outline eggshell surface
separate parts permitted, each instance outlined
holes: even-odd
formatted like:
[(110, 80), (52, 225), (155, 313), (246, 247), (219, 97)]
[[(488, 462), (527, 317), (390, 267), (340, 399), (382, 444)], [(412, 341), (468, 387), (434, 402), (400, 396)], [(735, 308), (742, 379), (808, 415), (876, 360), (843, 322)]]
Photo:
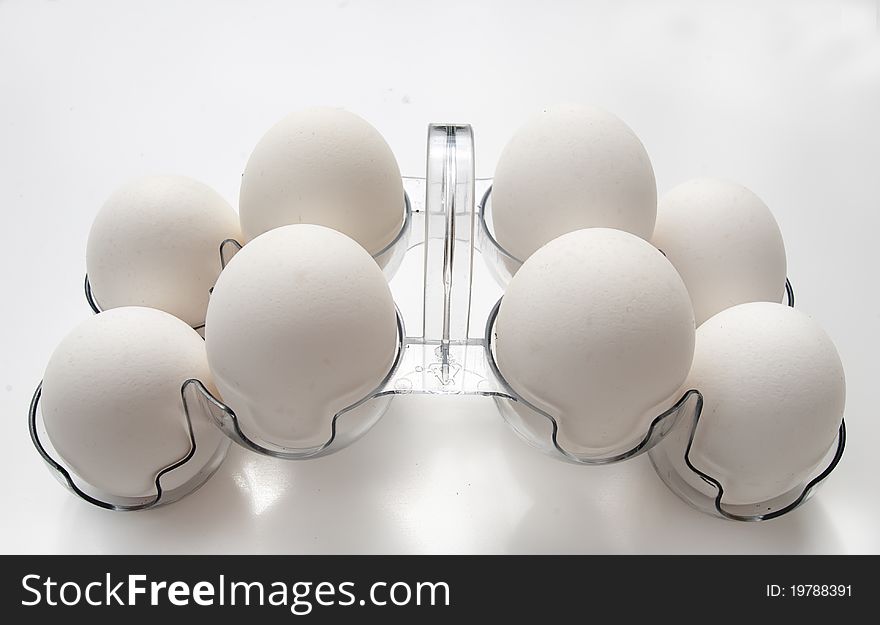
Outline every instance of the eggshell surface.
[(652, 166), (646, 150), (634, 132), (619, 118), (600, 108), (569, 104), (563, 104), (546, 109), (531, 119), (515, 133), (502, 152), (496, 168), (491, 197), (495, 236), (500, 245), (521, 262), (547, 242), (565, 233), (584, 228), (603, 227), (625, 230), (648, 240), (653, 231), (657, 205), (656, 183)]
[(221, 270), (219, 247), (225, 238), (240, 239), (237, 215), (228, 203), (210, 187), (190, 178), (169, 175), (146, 177), (131, 181), (114, 192), (100, 210), (91, 227), (87, 247), (87, 270), (92, 293), (103, 310), (124, 306), (146, 306), (166, 311), (195, 327), (204, 324), (209, 292)]
[[(698, 328), (693, 366), (685, 386), (703, 393), (704, 403), (690, 454), (693, 465), (721, 482), (724, 489), (723, 502), (731, 504), (759, 503), (781, 495), (801, 484), (823, 459), (834, 441), (843, 416), (845, 401), (845, 379), (843, 367), (834, 344), (822, 328), (806, 314), (781, 304), (760, 302), (738, 305), (715, 315)], [(705, 483), (684, 467), (682, 459), (678, 470), (698, 487), (705, 490)], [(690, 427), (688, 423), (677, 423), (680, 439)]]
[(556, 238), (533, 254), (513, 277), (499, 309), (494, 330), (497, 365), (512, 389), (533, 405), (556, 418), (559, 425), (558, 440), (562, 448), (575, 453), (626, 452), (643, 439), (653, 419), (678, 399), (679, 388), (689, 372), (694, 346), (694, 320), (689, 298), (681, 279), (663, 255), (643, 239), (619, 230), (599, 228), (575, 231)]
[(378, 131), (359, 116), (340, 109), (312, 108), (290, 114), (269, 130), (258, 143), (249, 159), (242, 178), (240, 197), (240, 218), (244, 236), (248, 240), (276, 227), (298, 223), (317, 224), (338, 230), (357, 241), (371, 254), (377, 254), (395, 238), (404, 223), (404, 194), (399, 167), (390, 148)]
[(698, 325), (722, 310), (738, 304), (756, 301), (780, 302), (784, 291), (786, 275), (786, 256), (782, 236), (776, 221), (769, 209), (757, 195), (737, 183), (715, 178), (702, 178), (687, 182), (674, 188), (662, 198), (659, 204), (653, 243), (664, 252), (679, 272), (690, 293)]
[[(187, 379), (196, 378), (210, 386), (210, 375), (203, 341), (199, 335), (182, 321), (162, 311), (140, 307), (121, 307), (106, 311), (85, 320), (63, 339), (52, 354), (45, 371), (40, 405), (46, 432), (53, 447), (77, 477), (101, 492), (118, 497), (143, 497), (156, 495), (155, 478), (160, 470), (183, 458), (190, 451), (191, 444), (180, 387)], [(200, 412), (192, 411), (197, 444), (211, 445), (200, 436), (203, 431), (212, 437), (214, 446), (221, 435)], [(203, 468), (196, 462), (188, 462), (173, 473), (193, 475)]]
[(379, 267), (362, 247), (345, 235), (325, 227), (301, 224), (274, 229), (254, 239), (237, 254), (220, 276), (209, 305), (205, 339), (209, 362), (222, 399), (235, 411), (245, 435), (290, 448), (309, 448), (330, 440), (333, 415), (372, 392), (391, 370), (397, 349), (398, 338), (395, 308), (391, 293)]

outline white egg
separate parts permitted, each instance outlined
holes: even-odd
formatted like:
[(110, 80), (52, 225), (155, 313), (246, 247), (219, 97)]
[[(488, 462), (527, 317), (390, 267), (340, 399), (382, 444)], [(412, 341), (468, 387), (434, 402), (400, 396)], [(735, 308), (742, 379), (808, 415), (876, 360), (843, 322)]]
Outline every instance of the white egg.
[(336, 229), (357, 241), (371, 254), (376, 254), (391, 243), (403, 225), (405, 212), (404, 193), (399, 168), (391, 149), (377, 130), (359, 116), (340, 109), (328, 108), (312, 108), (290, 114), (269, 130), (260, 140), (249, 159), (242, 178), (240, 196), (240, 215), (243, 234), (249, 240), (276, 227), (298, 223), (317, 224)]
[[(775, 498), (800, 485), (824, 458), (834, 441), (843, 416), (845, 401), (845, 380), (843, 368), (835, 346), (821, 327), (804, 313), (781, 304), (758, 302), (734, 306), (712, 317), (698, 328), (693, 366), (685, 386), (699, 390), (705, 399), (690, 455), (695, 467), (721, 482), (724, 490), (723, 504), (755, 504)], [(676, 446), (677, 452), (673, 456), (679, 474), (696, 488), (713, 497), (716, 492), (684, 465), (684, 448), (692, 423), (682, 419), (664, 443)]]
[(558, 440), (563, 448), (574, 453), (625, 452), (642, 440), (654, 418), (678, 399), (678, 391), (690, 368), (694, 344), (694, 321), (690, 301), (680, 277), (661, 253), (644, 240), (623, 231), (599, 228), (580, 230), (558, 237), (534, 253), (513, 277), (504, 296), (495, 324), (497, 365), (511, 387), (527, 401), (556, 418), (559, 424)]
[(302, 224), (276, 228), (254, 239), (235, 256), (218, 279), (209, 307), (205, 334), (209, 362), (223, 401), (235, 411), (245, 435), (292, 449), (315, 447), (330, 439), (333, 414), (357, 402), (375, 389), (390, 371), (397, 351), (398, 339), (395, 305), (382, 272), (366, 251), (349, 237), (329, 228)]
[(655, 176), (647, 152), (635, 133), (616, 116), (599, 108), (568, 104), (546, 108), (519, 129), (504, 149), (497, 164), (491, 198), (494, 230), (498, 243), (515, 257), (523, 261), (540, 247), (559, 235), (583, 228), (604, 227), (624, 230), (648, 240), (653, 231), (657, 205)]
[(721, 179), (701, 178), (677, 186), (662, 198), (659, 204), (656, 223), (652, 242), (664, 252), (682, 276), (691, 296), (698, 325), (722, 310), (738, 304), (756, 301), (780, 302), (785, 288), (786, 258), (783, 240), (778, 226), (768, 207), (752, 192), (739, 184)]
[[(193, 329), (177, 318), (156, 309), (137, 307), (119, 307), (88, 318), (67, 335), (55, 349), (46, 368), (42, 386), (41, 411), (47, 435), (57, 453), (74, 474), (95, 492), (114, 497), (148, 497), (156, 494), (155, 477), (160, 470), (183, 458), (190, 451), (191, 443), (181, 391), (184, 381), (195, 378), (210, 386), (210, 375), (203, 341)], [(191, 416), (197, 447), (206, 452), (216, 449), (223, 436), (204, 413), (193, 410)], [(180, 483), (200, 472), (211, 455), (198, 455), (168, 475), (168, 479)]]
[(87, 247), (87, 270), (92, 293), (103, 310), (123, 306), (146, 306), (163, 310), (196, 327), (204, 324), (209, 292), (221, 270), (219, 249), (223, 239), (240, 237), (237, 215), (229, 204), (211, 188), (195, 180), (181, 176), (164, 175), (145, 177), (131, 181), (114, 192), (100, 210), (92, 224)]

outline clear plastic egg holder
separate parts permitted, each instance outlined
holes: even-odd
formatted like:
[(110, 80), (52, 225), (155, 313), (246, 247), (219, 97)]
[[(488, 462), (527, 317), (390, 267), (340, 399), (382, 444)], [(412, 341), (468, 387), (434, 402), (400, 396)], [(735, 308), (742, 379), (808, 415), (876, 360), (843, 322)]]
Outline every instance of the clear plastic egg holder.
[(769, 500), (745, 504), (730, 504), (725, 501), (723, 479), (719, 476), (709, 475), (693, 464), (690, 455), (692, 444), (698, 428), (703, 400), (698, 391), (692, 390), (686, 400), (694, 404), (692, 419), (681, 424), (687, 427), (677, 428), (660, 444), (652, 448), (648, 453), (651, 463), (661, 480), (681, 499), (699, 511), (730, 520), (741, 521), (762, 521), (779, 517), (799, 507), (813, 495), (818, 487), (836, 467), (842, 458), (846, 442), (846, 431), (845, 422), (841, 421), (837, 436), (823, 459), (807, 479), (787, 492)]
[[(838, 464), (845, 448), (846, 436), (845, 422), (841, 422), (837, 437), (830, 447), (824, 459), (804, 482), (785, 493), (767, 501), (734, 505), (725, 502), (723, 480), (702, 471), (691, 462), (690, 450), (699, 422), (704, 399), (697, 389), (691, 389), (665, 412), (656, 417), (639, 445), (612, 458), (575, 457), (559, 446), (556, 437), (558, 428), (554, 418), (529, 404), (510, 390), (507, 401), (498, 401), (499, 409), (507, 422), (523, 439), (546, 452), (560, 454), (572, 461), (584, 464), (600, 464), (623, 460), (647, 451), (652, 464), (661, 480), (682, 500), (704, 513), (735, 521), (754, 521), (769, 520), (784, 515), (805, 503)], [(523, 263), (503, 248), (495, 239), (492, 226), (491, 185), (482, 194), (477, 208), (478, 246), (497, 281), (505, 286)], [(491, 331), (497, 304), (490, 318), (486, 336), (489, 359), (498, 379), (503, 380), (492, 358)], [(792, 308), (796, 302), (791, 280), (785, 279), (785, 302)], [(513, 401), (529, 408), (516, 410)], [(684, 477), (683, 472), (690, 474), (691, 480)], [(683, 427), (672, 429), (680, 422)]]
[[(184, 383), (181, 394), (189, 415), (195, 409), (208, 416), (231, 440), (252, 451), (282, 459), (312, 459), (342, 449), (365, 434), (383, 416), (395, 394), (479, 395), (492, 398), (505, 421), (522, 439), (542, 451), (564, 461), (585, 465), (616, 463), (647, 451), (659, 476), (675, 494), (699, 510), (733, 520), (750, 521), (774, 518), (801, 506), (838, 463), (845, 444), (844, 424), (823, 468), (801, 486), (773, 500), (746, 506), (725, 506), (722, 482), (691, 465), (687, 454), (699, 421), (703, 398), (697, 390), (688, 391), (654, 419), (633, 448), (613, 450), (567, 449), (559, 442), (557, 418), (531, 405), (511, 388), (498, 369), (494, 356), (494, 324), (504, 287), (522, 263), (497, 243), (492, 231), (491, 180), (477, 180), (474, 175), (473, 136), (469, 125), (430, 125), (429, 130), (426, 178), (404, 178), (406, 216), (400, 231), (390, 245), (374, 256), (389, 280), (398, 306), (398, 347), (394, 363), (382, 383), (371, 393), (333, 416), (330, 438), (321, 445), (297, 447), (247, 437), (234, 412), (194, 379)], [(87, 501), (112, 509), (143, 509), (172, 501), (199, 487), (221, 463), (226, 449), (218, 449), (204, 471), (185, 483), (174, 484), (169, 481), (175, 470), (194, 459), (196, 444), (189, 455), (156, 475), (157, 495), (150, 500), (120, 501), (98, 496), (76, 485), (68, 473), (43, 446), (38, 429), (39, 388), (31, 408), (32, 439), (43, 457), (62, 482)], [(220, 245), (219, 262), (224, 266), (242, 246), (229, 239)], [(494, 306), (479, 307), (473, 296), (494, 293)], [(679, 472), (683, 465), (706, 487), (697, 488)], [(100, 310), (86, 278), (86, 298), (96, 313)], [(794, 306), (794, 291), (786, 280), (787, 304)], [(475, 263), (475, 253), (482, 257), (482, 263)], [(688, 427), (673, 429), (679, 421)]]
[(180, 458), (165, 467), (160, 467), (154, 477), (155, 493), (142, 497), (132, 497), (103, 492), (80, 478), (60, 460), (46, 433), (40, 409), (42, 384), (38, 385), (29, 408), (28, 423), (31, 440), (41, 457), (59, 482), (73, 493), (88, 502), (102, 508), (120, 511), (137, 511), (172, 503), (198, 489), (215, 473), (225, 459), (230, 443), (230, 439), (200, 428), (210, 428), (212, 423), (205, 421), (194, 424), (191, 416), (209, 410), (208, 405), (216, 402), (200, 380), (190, 379), (183, 383), (181, 389), (181, 401), (183, 405), (186, 423), (181, 435), (187, 437), (189, 444), (188, 451)]

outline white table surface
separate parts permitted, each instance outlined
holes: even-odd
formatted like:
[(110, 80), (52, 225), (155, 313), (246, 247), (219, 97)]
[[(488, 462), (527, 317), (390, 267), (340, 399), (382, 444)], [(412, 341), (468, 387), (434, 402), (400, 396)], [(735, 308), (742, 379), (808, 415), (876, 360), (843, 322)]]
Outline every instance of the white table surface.
[[(877, 2), (679, 3), (415, 2), (46, 2), (0, 1), (0, 212), (3, 218), (0, 408), (8, 443), (0, 456), (4, 500), (0, 523), (0, 552), (401, 552), (405, 553), (520, 552), (819, 552), (880, 552), (877, 383), (880, 312), (875, 273), (880, 265), (880, 40)], [(396, 401), (384, 419), (362, 440), (337, 455), (297, 464), (259, 457), (235, 447), (216, 476), (201, 491), (168, 508), (134, 514), (107, 513), (81, 502), (58, 487), (30, 445), (25, 424), (28, 401), (55, 343), (89, 312), (83, 299), (84, 247), (92, 215), (116, 185), (135, 175), (166, 172), (191, 175), (212, 185), (236, 206), (240, 175), (254, 142), (287, 111), (314, 104), (342, 105), (375, 123), (395, 150), (405, 174), (423, 175), (426, 126), (429, 121), (470, 122), (475, 128), (479, 175), (491, 176), (498, 153), (515, 126), (543, 105), (563, 100), (600, 104), (620, 114), (640, 136), (652, 157), (661, 193), (692, 176), (721, 174), (750, 186), (772, 207), (783, 230), (799, 305), (827, 328), (839, 348), (847, 372), (849, 444), (842, 465), (813, 500), (790, 516), (760, 525), (725, 522), (694, 512), (665, 489), (644, 456), (617, 466), (594, 468), (562, 464), (527, 447), (507, 428), (489, 399), (409, 397)]]

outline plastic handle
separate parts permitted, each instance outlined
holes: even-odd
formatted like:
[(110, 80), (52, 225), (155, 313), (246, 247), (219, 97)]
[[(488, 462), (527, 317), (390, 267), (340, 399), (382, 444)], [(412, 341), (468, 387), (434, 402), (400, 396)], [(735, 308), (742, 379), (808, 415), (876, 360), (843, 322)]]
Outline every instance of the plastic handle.
[(474, 185), (473, 134), (469, 125), (429, 125), (426, 188), (424, 314), (424, 340), (431, 342), (437, 341), (441, 349), (441, 357), (447, 364), (450, 345), (467, 342), (470, 319), (470, 296), (472, 276), (474, 216)]

